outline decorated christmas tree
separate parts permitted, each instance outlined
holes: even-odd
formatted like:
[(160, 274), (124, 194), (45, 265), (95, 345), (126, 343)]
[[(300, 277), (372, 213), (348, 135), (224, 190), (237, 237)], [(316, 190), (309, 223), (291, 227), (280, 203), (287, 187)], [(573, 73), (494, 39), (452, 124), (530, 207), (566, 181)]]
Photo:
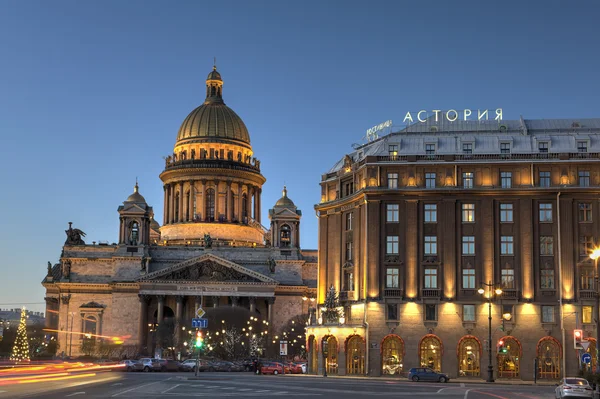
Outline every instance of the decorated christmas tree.
[(29, 347), (26, 328), (26, 321), (27, 317), (25, 308), (22, 308), (19, 326), (17, 330), (17, 333), (10, 358), (10, 360), (15, 361), (30, 361), (29, 351)]
[(342, 315), (340, 308), (339, 298), (334, 286), (332, 285), (327, 292), (324, 304), (325, 309), (322, 312), (322, 318), (325, 323), (337, 323), (339, 319)]

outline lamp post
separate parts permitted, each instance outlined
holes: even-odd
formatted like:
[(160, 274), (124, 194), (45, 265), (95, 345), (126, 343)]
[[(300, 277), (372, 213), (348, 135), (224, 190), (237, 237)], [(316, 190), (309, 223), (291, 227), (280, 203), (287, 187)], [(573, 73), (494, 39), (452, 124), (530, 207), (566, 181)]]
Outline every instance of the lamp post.
[(481, 284), (488, 289), (484, 289), (483, 287), (479, 288), (478, 293), (486, 296), (488, 303), (488, 374), (486, 382), (494, 382), (493, 370), (492, 357), (492, 299), (494, 294), (499, 295), (503, 294), (501, 288), (494, 288), (498, 285), (496, 284), (491, 282)]
[[(595, 248), (590, 255), (590, 258), (594, 260), (594, 275), (595, 287), (594, 289), (595, 293), (595, 297), (596, 329), (596, 342), (598, 343), (600, 339), (600, 293), (598, 290), (599, 277), (598, 268), (598, 258), (600, 258), (600, 248)], [(600, 372), (600, 355), (597, 347), (595, 352), (596, 362), (596, 373)]]

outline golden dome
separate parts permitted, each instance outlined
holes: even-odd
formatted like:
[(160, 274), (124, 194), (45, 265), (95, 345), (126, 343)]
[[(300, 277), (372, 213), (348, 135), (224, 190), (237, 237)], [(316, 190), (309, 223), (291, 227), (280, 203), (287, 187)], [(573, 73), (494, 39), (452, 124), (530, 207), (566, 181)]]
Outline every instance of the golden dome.
[(282, 193), (282, 197), (276, 202), (275, 207), (295, 207), (295, 205), (293, 201), (287, 196), (287, 189), (285, 185)]

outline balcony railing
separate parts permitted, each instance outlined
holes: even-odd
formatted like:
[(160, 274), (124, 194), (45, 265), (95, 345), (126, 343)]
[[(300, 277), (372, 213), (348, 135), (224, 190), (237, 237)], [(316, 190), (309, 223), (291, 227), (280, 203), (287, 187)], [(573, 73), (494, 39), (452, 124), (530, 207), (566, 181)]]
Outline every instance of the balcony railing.
[(511, 153), (483, 154), (442, 154), (410, 155), (389, 155), (369, 157), (366, 161), (371, 162), (373, 157), (377, 162), (420, 161), (429, 161), (433, 160), (440, 161), (477, 161), (500, 160), (544, 160), (553, 159), (557, 160), (580, 159), (600, 159), (600, 153), (532, 153), (526, 154)]
[(248, 163), (233, 161), (234, 160), (216, 159), (205, 158), (203, 159), (189, 159), (166, 162), (164, 171), (169, 170), (191, 168), (214, 168), (247, 171), (260, 173), (260, 162), (256, 161), (253, 163)]
[(514, 289), (507, 289), (503, 288), (502, 295), (502, 299), (518, 299), (518, 290)]
[(423, 289), (422, 292), (422, 297), (425, 298), (439, 298), (440, 296), (440, 290), (438, 289)]
[(579, 295), (580, 299), (595, 299), (596, 295), (596, 292), (592, 290), (585, 290), (581, 289), (583, 290), (579, 290)]
[(391, 288), (392, 289), (385, 289), (384, 292), (384, 296), (387, 298), (401, 298), (403, 295), (403, 291), (404, 290)]

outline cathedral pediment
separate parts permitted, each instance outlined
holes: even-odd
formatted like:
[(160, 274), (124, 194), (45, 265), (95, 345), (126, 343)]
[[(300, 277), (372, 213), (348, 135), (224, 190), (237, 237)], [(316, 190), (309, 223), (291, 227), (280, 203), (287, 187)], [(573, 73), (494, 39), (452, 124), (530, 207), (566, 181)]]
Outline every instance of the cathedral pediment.
[(146, 209), (142, 208), (140, 205), (133, 203), (125, 203), (125, 204), (119, 207), (119, 211), (124, 211), (130, 213), (142, 213), (142, 214), (146, 212)]
[(209, 282), (237, 282), (258, 283), (277, 284), (276, 280), (227, 260), (211, 254), (207, 254), (178, 263), (170, 267), (149, 274), (140, 280), (147, 281), (158, 282), (162, 281)]
[(280, 208), (278, 209), (273, 209), (271, 213), (272, 216), (276, 216), (279, 218), (285, 218), (287, 217), (296, 219), (300, 218), (296, 211), (286, 208)]

